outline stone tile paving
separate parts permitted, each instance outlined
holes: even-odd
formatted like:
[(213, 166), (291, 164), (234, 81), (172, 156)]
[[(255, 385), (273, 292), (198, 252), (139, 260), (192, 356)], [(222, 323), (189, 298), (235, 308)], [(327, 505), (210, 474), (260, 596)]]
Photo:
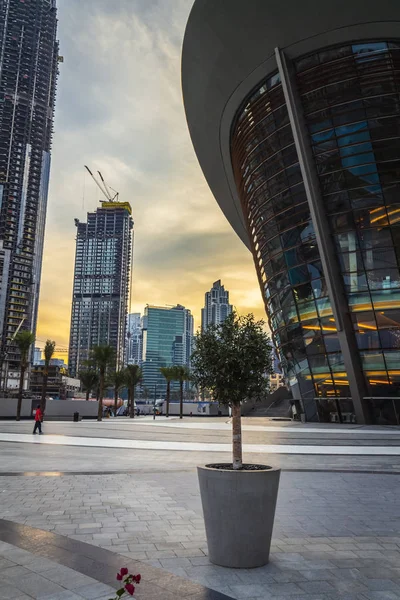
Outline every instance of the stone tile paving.
[(115, 589), (96, 580), (45, 558), (38, 557), (31, 553), (4, 542), (0, 542), (0, 600), (108, 600), (110, 596), (115, 595)]
[(0, 477), (0, 517), (58, 533), (105, 548), (133, 559), (144, 561), (238, 599), (256, 599), (351, 600), (400, 600), (400, 528), (399, 477), (395, 475), (376, 475), (324, 473), (282, 473), (270, 565), (259, 569), (234, 571), (209, 564), (196, 477), (195, 472), (124, 475), (89, 475), (54, 477)]

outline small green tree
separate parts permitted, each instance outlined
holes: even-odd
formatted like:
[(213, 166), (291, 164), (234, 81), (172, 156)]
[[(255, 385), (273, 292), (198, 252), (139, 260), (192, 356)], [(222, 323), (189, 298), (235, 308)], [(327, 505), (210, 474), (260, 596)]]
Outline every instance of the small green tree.
[(134, 418), (135, 389), (136, 385), (141, 381), (142, 377), (142, 371), (138, 365), (128, 365), (125, 369), (125, 382), (128, 389), (129, 405), (129, 410), (130, 418)]
[(272, 347), (269, 336), (264, 330), (265, 321), (256, 321), (253, 314), (239, 317), (234, 311), (222, 324), (215, 326), (210, 326), (204, 331), (197, 333), (195, 351), (192, 356), (192, 375), (197, 384), (202, 388), (208, 389), (214, 399), (224, 406), (230, 405), (232, 409), (233, 443), (233, 466), (235, 470), (242, 468), (241, 403), (246, 400), (260, 400), (268, 390), (268, 375), (272, 373)]
[(112, 373), (111, 379), (112, 385), (114, 389), (114, 410), (115, 416), (117, 416), (118, 402), (119, 393), (122, 388), (126, 385), (126, 370), (117, 370)]
[(172, 367), (173, 380), (174, 380), (179, 382), (180, 390), (179, 396), (180, 400), (180, 419), (184, 418), (183, 417), (183, 390), (184, 382), (191, 380), (191, 375), (187, 367), (181, 365)]
[(29, 331), (19, 331), (14, 340), (19, 350), (20, 354), (20, 376), (17, 409), (16, 420), (20, 421), (22, 402), (23, 390), (25, 374), (26, 370), (28, 366), (29, 352), (31, 345), (35, 342), (35, 337), (33, 333)]
[(89, 369), (83, 370), (79, 372), (79, 377), (83, 389), (86, 393), (86, 401), (89, 401), (90, 394), (94, 388), (98, 385), (99, 379), (97, 372), (93, 369)]
[(175, 374), (174, 367), (161, 367), (159, 372), (163, 375), (166, 380), (167, 384), (166, 397), (166, 416), (169, 417), (170, 393), (170, 387), (171, 383), (175, 378)]
[(42, 395), (41, 398), (41, 409), (44, 415), (46, 407), (46, 400), (48, 380), (49, 370), (50, 363), (55, 351), (56, 342), (48, 339), (46, 342), (44, 350), (44, 359), (45, 363), (43, 373)]
[(115, 363), (115, 355), (114, 348), (109, 345), (97, 345), (92, 348), (90, 358), (97, 367), (99, 374), (99, 389), (98, 421), (102, 421), (103, 411), (103, 401), (105, 385), (105, 378), (107, 370), (110, 367)]

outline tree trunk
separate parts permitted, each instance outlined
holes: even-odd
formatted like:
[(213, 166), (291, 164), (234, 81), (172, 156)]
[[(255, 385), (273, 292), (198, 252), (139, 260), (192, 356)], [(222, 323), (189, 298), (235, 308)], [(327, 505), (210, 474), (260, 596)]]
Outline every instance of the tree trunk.
[(90, 391), (90, 389), (87, 389), (86, 392), (86, 401), (89, 401)]
[(114, 409), (115, 417), (117, 416), (118, 404), (118, 399), (119, 389), (116, 387), (114, 391)]
[(46, 407), (46, 399), (48, 380), (48, 372), (45, 371), (43, 377), (42, 393), (41, 400), (41, 409), (43, 414), (44, 414)]
[(183, 381), (180, 381), (180, 419), (184, 418), (183, 417)]
[(103, 403), (104, 383), (104, 378), (105, 374), (102, 372), (100, 372), (100, 381), (99, 390), (98, 411), (98, 416), (97, 421), (102, 421), (103, 411)]
[(169, 413), (170, 395), (170, 381), (167, 381), (167, 387), (166, 404), (166, 417), (169, 417)]
[(241, 422), (241, 407), (240, 403), (232, 403), (232, 417), (233, 439), (233, 469), (238, 470), (242, 469), (242, 445)]
[(130, 418), (134, 418), (134, 411), (135, 399), (134, 401), (135, 395), (135, 386), (132, 386), (131, 391), (131, 395), (130, 414)]
[(25, 367), (23, 367), (21, 362), (21, 369), (19, 387), (18, 397), (17, 410), (16, 421), (20, 421), (22, 404), (23, 387), (24, 383)]

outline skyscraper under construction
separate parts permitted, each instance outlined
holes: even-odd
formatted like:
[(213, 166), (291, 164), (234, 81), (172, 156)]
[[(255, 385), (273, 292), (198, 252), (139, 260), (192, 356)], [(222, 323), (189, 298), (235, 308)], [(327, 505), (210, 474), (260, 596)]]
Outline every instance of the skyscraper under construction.
[(76, 376), (89, 357), (91, 348), (96, 345), (111, 345), (115, 351), (117, 368), (121, 368), (125, 361), (125, 350), (126, 328), (130, 290), (130, 279), (132, 255), (132, 235), (133, 223), (130, 204), (126, 202), (109, 201), (102, 203), (102, 207), (87, 215), (87, 222), (83, 223), (76, 219), (77, 235), (70, 336), (69, 357), (68, 361), (70, 374)]
[(35, 332), (36, 328), (50, 168), (50, 157), (59, 55), (57, 38), (56, 0), (0, 0), (0, 345), (0, 369), (6, 362), (9, 380), (13, 382), (13, 372), (18, 370), (19, 357), (12, 342), (15, 333), (19, 327)]

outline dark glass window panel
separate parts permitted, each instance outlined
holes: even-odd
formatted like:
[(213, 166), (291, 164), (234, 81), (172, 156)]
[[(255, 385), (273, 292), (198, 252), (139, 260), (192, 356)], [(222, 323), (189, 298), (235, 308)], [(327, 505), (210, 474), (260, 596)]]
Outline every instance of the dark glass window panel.
[(343, 253), (339, 253), (338, 256), (340, 266), (342, 272), (355, 272), (364, 271), (364, 267), (361, 252), (357, 252)]
[(357, 293), (348, 293), (348, 302), (350, 311), (354, 312), (370, 310), (372, 309), (372, 304), (370, 295), (366, 292), (361, 292)]
[(388, 370), (400, 370), (400, 351), (392, 350), (394, 351), (385, 351), (384, 354), (385, 362)]
[(345, 287), (345, 290), (347, 293), (364, 291), (368, 291), (368, 284), (367, 277), (365, 272), (358, 273), (354, 272), (352, 273), (347, 273), (343, 274), (343, 279)]
[(386, 370), (383, 354), (382, 352), (374, 351), (366, 351), (360, 353), (362, 365), (364, 371), (377, 370), (382, 370), (382, 371)]
[(337, 149), (328, 153), (320, 154), (316, 156), (317, 172), (320, 176), (330, 172), (338, 170), (342, 167), (342, 161)]
[(395, 253), (392, 248), (373, 248), (363, 252), (364, 266), (366, 270), (388, 269), (390, 268), (397, 267), (397, 261)]
[(282, 252), (282, 249), (279, 236), (276, 236), (276, 237), (268, 239), (266, 246), (269, 254), (272, 255), (278, 252)]
[(393, 183), (393, 184), (385, 186), (384, 185), (383, 191), (383, 195), (385, 199), (387, 207), (388, 206), (394, 204), (399, 204), (400, 202), (400, 183)]
[(368, 129), (368, 121), (361, 121), (363, 122), (354, 123), (342, 126), (336, 127), (335, 132), (338, 139), (338, 145), (341, 147), (368, 141), (370, 140), (370, 137)]
[(301, 321), (307, 321), (311, 319), (319, 317), (318, 316), (318, 315), (315, 302), (313, 301), (309, 301), (311, 302), (304, 302), (298, 303), (298, 309), (299, 317)]
[(337, 334), (333, 334), (329, 333), (328, 335), (324, 335), (325, 346), (327, 352), (338, 352), (341, 350), (340, 345), (339, 339)]
[(350, 231), (354, 230), (355, 226), (353, 218), (353, 212), (348, 212), (346, 213), (333, 215), (329, 217), (329, 221), (331, 225), (332, 232)]
[(327, 110), (322, 112), (314, 115), (308, 119), (309, 129), (312, 134), (321, 131), (326, 130), (333, 127), (333, 123), (331, 119), (327, 118)]
[(387, 49), (387, 42), (365, 42), (367, 43), (355, 44), (352, 45), (352, 50), (353, 54), (358, 55), (358, 60), (360, 61), (363, 59), (369, 59), (373, 60), (377, 57), (376, 53)]
[(314, 331), (306, 330), (304, 334), (304, 341), (306, 350), (306, 354), (309, 356), (313, 355), (324, 354), (326, 353), (324, 339), (320, 332)]
[(374, 314), (373, 311), (361, 312), (350, 315), (352, 316), (353, 326), (355, 331), (358, 332), (364, 333), (368, 331), (377, 331), (377, 326)]
[[(394, 327), (382, 329), (379, 329), (379, 335), (381, 342), (381, 347), (385, 349), (400, 349), (400, 323), (398, 327)], [(399, 364), (396, 369), (400, 369), (400, 362)]]
[(358, 348), (364, 350), (380, 348), (380, 341), (379, 336), (377, 331), (367, 330), (357, 332), (355, 335), (356, 339)]
[(371, 297), (375, 310), (380, 311), (385, 311), (391, 309), (400, 308), (400, 291), (397, 289), (393, 289), (391, 290), (371, 291)]
[(349, 252), (358, 250), (359, 246), (357, 235), (355, 231), (350, 231), (345, 233), (341, 233), (334, 236), (335, 244), (338, 252)]
[(325, 317), (332, 314), (332, 309), (329, 298), (325, 297), (326, 298), (320, 298), (316, 300), (316, 304), (319, 316), (321, 317)]
[(331, 112), (333, 116), (333, 124), (336, 128), (353, 122), (362, 121), (366, 119), (366, 113), (361, 101), (357, 101), (352, 103), (338, 106), (331, 109)]
[(380, 289), (384, 290), (388, 290), (400, 288), (400, 277), (398, 269), (385, 269), (381, 270), (367, 271), (368, 283), (371, 290), (376, 290)]
[(307, 268), (309, 272), (311, 280), (312, 279), (314, 279), (319, 278), (324, 275), (321, 262), (317, 261), (318, 262), (311, 263), (307, 265)]
[(325, 297), (329, 294), (328, 293), (327, 287), (325, 279), (314, 279), (316, 280), (312, 280), (311, 284), (315, 298), (317, 299), (320, 298)]
[(279, 272), (284, 270), (286, 266), (285, 263), (284, 255), (282, 254), (275, 254), (275, 255), (271, 257), (271, 264), (272, 270), (274, 274), (279, 273)]
[[(399, 225), (400, 221), (400, 205), (391, 205), (393, 206), (388, 206), (387, 211), (389, 222), (392, 225)], [(399, 229), (396, 227), (392, 229), (393, 235), (396, 239), (396, 245), (397, 249), (399, 247), (397, 244), (400, 236), (399, 235)]]
[(351, 207), (349, 201), (348, 192), (343, 191), (325, 197), (324, 201), (326, 209), (327, 214), (341, 213), (349, 211)]
[(336, 171), (320, 177), (321, 186), (323, 195), (333, 194), (334, 193), (345, 189), (346, 185), (345, 179), (345, 175), (343, 171)]
[(384, 227), (377, 229), (366, 229), (360, 230), (358, 235), (360, 248), (364, 250), (369, 250), (378, 247), (392, 247), (393, 243), (391, 231), (388, 227)]
[(368, 121), (370, 134), (371, 139), (375, 140), (382, 139), (388, 139), (392, 138), (399, 137), (400, 131), (400, 125), (398, 117), (383, 117), (381, 118), (371, 119)]
[(321, 354), (323, 355), (319, 355), (309, 356), (308, 359), (309, 365), (312, 373), (318, 374), (325, 373), (329, 378), (330, 374), (329, 364), (327, 355)]
[(289, 270), (289, 278), (290, 282), (293, 286), (304, 283), (310, 279), (310, 274), (307, 265), (302, 265), (295, 268)]
[(337, 353), (328, 354), (328, 358), (330, 367), (333, 373), (337, 372), (341, 372), (345, 371), (343, 356), (341, 352), (335, 352)]
[[(293, 228), (293, 225), (306, 222), (310, 220), (310, 214), (308, 204), (304, 202), (304, 204), (291, 208), (280, 214), (276, 216), (276, 221), (278, 225), (279, 230), (283, 231), (290, 228)], [(300, 228), (298, 231), (300, 232)]]
[(352, 208), (355, 209), (363, 209), (371, 207), (372, 208), (378, 207), (383, 205), (384, 203), (383, 195), (381, 186), (366, 186), (361, 188), (351, 190), (350, 189), (348, 193)]
[(388, 219), (386, 209), (385, 207), (380, 207), (375, 209), (365, 209), (354, 211), (354, 220), (356, 227), (360, 229), (364, 228), (377, 227), (382, 227), (388, 225)]
[(301, 60), (296, 61), (296, 71), (299, 73), (307, 70), (319, 64), (319, 55), (316, 53), (313, 54), (305, 57), (300, 59)]
[(300, 303), (304, 301), (309, 301), (313, 302), (314, 299), (313, 290), (311, 283), (305, 283), (307, 284), (298, 285), (293, 287), (293, 292), (297, 302)]

